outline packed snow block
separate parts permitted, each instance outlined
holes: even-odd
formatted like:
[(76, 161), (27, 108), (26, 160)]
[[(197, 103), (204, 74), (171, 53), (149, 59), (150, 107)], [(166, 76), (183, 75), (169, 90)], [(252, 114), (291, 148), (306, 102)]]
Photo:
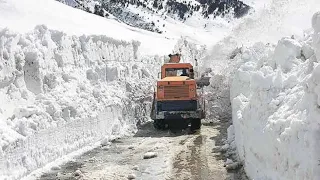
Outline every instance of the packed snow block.
[(25, 62), (26, 60), (23, 70), (24, 68), (24, 77), (27, 89), (35, 94), (38, 94), (43, 92), (43, 79), (40, 70), (41, 53), (38, 51), (34, 49), (32, 50), (26, 52)]
[(314, 30), (314, 33), (312, 38), (313, 46), (316, 56), (318, 63), (320, 60), (320, 12), (318, 12), (314, 14), (312, 18), (312, 26)]
[(312, 20), (312, 26), (315, 32), (316, 33), (320, 32), (320, 12), (317, 12), (313, 15)]
[(320, 108), (320, 65), (318, 64), (317, 64), (313, 72), (311, 77), (308, 82), (307, 87), (309, 89), (307, 89), (309, 93), (315, 93), (315, 95), (317, 98), (317, 104)]
[(65, 40), (66, 34), (60, 31), (56, 31), (52, 30), (50, 32), (52, 41), (53, 41), (61, 46), (62, 44), (63, 46), (62, 42)]
[(59, 106), (56, 102), (48, 101), (44, 101), (44, 104), (46, 113), (47, 113), (53, 118), (55, 118), (54, 115), (55, 117), (55, 113), (59, 111)]
[(261, 89), (262, 90), (266, 90), (271, 89), (271, 88), (273, 84), (273, 77), (271, 76), (264, 76), (262, 72), (253, 72), (251, 76), (251, 89), (253, 90), (257, 90)]
[(62, 73), (62, 79), (66, 82), (70, 82), (72, 80), (76, 80), (77, 78), (76, 77), (66, 73)]
[(36, 125), (32, 122), (28, 121), (28, 118), (24, 117), (20, 119), (16, 119), (15, 122), (15, 128), (18, 133), (23, 136), (26, 137), (33, 134), (36, 129)]
[(228, 140), (227, 138), (228, 143), (231, 143), (233, 141), (234, 137), (234, 127), (235, 126), (231, 125), (227, 128), (227, 134)]
[(286, 72), (290, 71), (293, 67), (297, 60), (297, 58), (300, 58), (301, 56), (301, 51), (302, 47), (300, 43), (297, 41), (293, 39), (287, 38), (282, 38), (278, 43), (275, 50), (273, 58), (276, 63), (276, 65), (280, 65), (280, 66), (284, 72)]
[(63, 55), (58, 53), (55, 53), (55, 58), (53, 59), (55, 59), (57, 64), (59, 68), (63, 68), (64, 66), (65, 61), (64, 60)]
[[(15, 49), (19, 50), (19, 54), (20, 53), (20, 49), (18, 47), (17, 48), (15, 43), (17, 43), (19, 38), (16, 37), (16, 35), (12, 35), (6, 30), (2, 30), (4, 31), (0, 31), (0, 88), (4, 88), (4, 87), (8, 86), (15, 81), (17, 69), (16, 71), (16, 63), (14, 55)], [(21, 64), (19, 63), (21, 62), (17, 61), (17, 65)]]
[[(235, 73), (235, 77), (238, 77), (234, 79), (233, 79), (231, 84), (230, 91), (230, 96), (231, 102), (233, 98), (234, 98), (240, 93), (241, 93), (245, 96), (249, 96), (249, 91), (245, 91), (244, 89), (246, 89), (251, 86), (250, 81), (251, 83), (251, 71), (255, 69), (255, 66), (256, 64), (252, 62), (246, 62), (245, 64), (241, 65), (239, 69)], [(216, 84), (216, 86), (220, 87), (220, 81), (219, 81), (215, 83), (214, 82), (211, 84)]]
[(89, 80), (93, 81), (97, 81), (99, 78), (98, 72), (97, 74), (94, 70), (90, 69), (86, 71), (86, 78)]
[(317, 61), (318, 62), (320, 62), (320, 32), (315, 32), (313, 35), (313, 43), (312, 43), (314, 50)]
[(15, 68), (19, 71), (23, 71), (23, 67), (25, 62), (24, 59), (25, 61), (25, 56), (23, 51), (21, 50), (17, 51), (19, 52), (15, 52), (14, 56), (15, 62)]
[(114, 60), (121, 61), (128, 61), (129, 59), (133, 59), (134, 54), (133, 45), (130, 43), (123, 41), (118, 41), (108, 37), (104, 36), (96, 36), (92, 35), (94, 36), (81, 36), (80, 38), (82, 54), (83, 54), (84, 58), (88, 61), (87, 64), (98, 62), (105, 62), (109, 60), (114, 61)]
[(143, 78), (147, 78), (151, 76), (148, 70), (144, 69), (141, 69), (142, 77)]
[(141, 44), (142, 43), (138, 41), (134, 41), (133, 39), (132, 43), (133, 51), (133, 58), (136, 59), (138, 58), (139, 54), (138, 49)]
[(106, 81), (106, 72), (107, 72), (106, 68), (100, 67), (96, 67), (95, 72), (97, 73), (99, 80), (104, 81)]
[(101, 95), (101, 91), (98, 89), (94, 89), (92, 93), (92, 94), (95, 98), (99, 98), (103, 95)]
[(77, 111), (75, 107), (71, 106), (66, 106), (68, 107), (62, 107), (62, 118), (67, 121), (68, 120), (70, 120), (70, 118), (75, 118), (77, 114)]
[(14, 113), (14, 118), (20, 118), (18, 119), (25, 117), (27, 118), (34, 114), (38, 114), (39, 112), (40, 111), (35, 108), (37, 107), (28, 107), (26, 108), (22, 107), (18, 107), (20, 108), (15, 108)]
[(23, 71), (16, 71), (15, 74), (16, 76), (14, 81), (14, 85), (19, 88), (24, 88), (26, 85), (24, 79), (24, 75)]
[[(309, 81), (308, 86), (309, 86), (309, 88), (312, 83), (314, 85), (312, 86), (311, 87), (315, 87), (316, 85), (320, 84), (320, 64), (317, 64), (314, 69), (312, 73), (312, 75)], [(310, 89), (313, 90), (315, 89)]]
[(311, 45), (310, 45), (306, 43), (304, 43), (302, 47), (302, 54), (305, 59), (306, 60), (310, 58), (311, 58), (312, 54), (313, 56), (315, 52), (314, 51)]
[(44, 76), (43, 80), (43, 84), (47, 85), (47, 86), (51, 89), (55, 88), (58, 84), (58, 83), (56, 75), (52, 74), (48, 74)]
[(14, 82), (15, 78), (15, 74), (13, 73), (8, 75), (7, 75), (3, 77), (2, 78), (4, 79), (0, 79), (0, 89), (8, 86), (12, 83)]
[(275, 73), (275, 76), (273, 78), (273, 86), (278, 89), (282, 89), (284, 85), (283, 84), (284, 79), (283, 72), (281, 70), (277, 69)]
[(107, 82), (110, 82), (118, 79), (119, 77), (119, 72), (117, 67), (112, 67), (106, 66), (106, 78)]

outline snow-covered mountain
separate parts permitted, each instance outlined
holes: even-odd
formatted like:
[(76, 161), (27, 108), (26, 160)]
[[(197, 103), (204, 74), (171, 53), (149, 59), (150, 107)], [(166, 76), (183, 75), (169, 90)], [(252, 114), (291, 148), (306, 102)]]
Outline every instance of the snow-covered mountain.
[[(48, 28), (65, 32), (70, 35), (105, 35), (120, 40), (130, 41), (139, 39), (141, 54), (155, 54), (162, 55), (172, 51), (175, 44), (181, 37), (185, 37), (191, 41), (201, 45), (205, 44), (209, 46), (218, 41), (228, 34), (231, 30), (241, 20), (228, 16), (224, 18), (218, 17), (214, 20), (205, 19), (194, 16), (185, 22), (178, 21), (168, 16), (165, 20), (155, 15), (154, 18), (158, 18), (159, 23), (165, 24), (164, 30), (162, 34), (155, 33), (127, 25), (114, 18), (108, 18), (102, 17), (74, 8), (65, 5), (56, 1), (48, 0), (41, 1), (31, 0), (23, 1), (15, 0), (9, 1), (5, 0), (0, 2), (0, 10), (2, 15), (0, 17), (0, 28), (8, 28), (16, 32), (24, 33), (33, 31), (36, 26), (40, 24), (45, 24)], [(152, 14), (146, 13), (145, 17)], [(207, 24), (205, 29), (203, 26)]]
[[(166, 24), (164, 20), (168, 17), (184, 22), (185, 22), (194, 17), (204, 19), (209, 19), (211, 20), (218, 16), (224, 17), (232, 12), (233, 16), (237, 18), (241, 17), (248, 13), (250, 7), (241, 1), (237, 0), (227, 0), (229, 1), (221, 0), (216, 1), (198, 0), (179, 1), (173, 0), (102, 0), (56, 0), (70, 6), (104, 17), (108, 18), (112, 17), (131, 26), (155, 32), (161, 33), (167, 30), (164, 28)], [(200, 26), (205, 27), (207, 23), (205, 23)]]

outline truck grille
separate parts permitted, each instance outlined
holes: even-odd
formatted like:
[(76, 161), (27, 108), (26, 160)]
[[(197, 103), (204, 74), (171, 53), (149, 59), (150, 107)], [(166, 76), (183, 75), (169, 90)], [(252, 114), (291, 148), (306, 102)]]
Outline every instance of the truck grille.
[(180, 86), (164, 86), (164, 98), (169, 99), (184, 98), (188, 98), (189, 96), (189, 86), (187, 85), (182, 85)]

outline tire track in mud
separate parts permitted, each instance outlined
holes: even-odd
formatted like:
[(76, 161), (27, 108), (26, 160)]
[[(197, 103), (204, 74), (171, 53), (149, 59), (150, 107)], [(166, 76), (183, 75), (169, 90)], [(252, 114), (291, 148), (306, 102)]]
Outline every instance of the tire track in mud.
[(189, 178), (196, 179), (208, 179), (208, 171), (207, 162), (205, 158), (200, 156), (202, 151), (203, 140), (206, 138), (201, 135), (195, 135), (197, 136), (193, 137), (180, 141), (179, 144), (185, 146), (185, 150), (181, 150), (177, 155), (173, 163), (174, 172), (173, 179), (191, 179)]
[[(221, 130), (219, 126), (211, 125), (203, 125), (200, 131), (194, 134), (190, 134), (184, 131), (176, 133), (165, 131), (157, 131), (153, 129), (152, 124), (148, 124), (141, 128), (135, 136), (115, 140), (110, 146), (100, 147), (84, 154), (70, 162), (63, 165), (58, 169), (42, 175), (39, 180), (59, 179), (63, 180), (72, 179), (80, 179), (84, 180), (99, 179), (111, 179), (126, 180), (128, 175), (133, 174), (140, 180), (149, 180), (151, 179), (168, 180), (241, 180), (234, 175), (236, 174), (227, 172), (224, 166), (225, 157), (218, 151), (220, 144), (219, 139), (224, 138), (225, 134)], [(143, 155), (149, 151), (156, 152), (158, 156), (151, 159), (143, 159)], [(74, 175), (76, 170), (80, 170), (83, 174), (82, 178)]]
[(247, 180), (244, 173), (243, 169), (239, 169), (231, 172), (228, 172), (224, 166), (226, 158), (219, 150), (221, 144), (219, 139), (226, 135), (221, 131), (222, 126), (203, 125), (201, 131), (193, 135), (189, 135), (184, 139), (180, 141), (176, 144), (176, 152), (174, 153), (173, 160), (172, 180), (178, 179), (181, 180)]

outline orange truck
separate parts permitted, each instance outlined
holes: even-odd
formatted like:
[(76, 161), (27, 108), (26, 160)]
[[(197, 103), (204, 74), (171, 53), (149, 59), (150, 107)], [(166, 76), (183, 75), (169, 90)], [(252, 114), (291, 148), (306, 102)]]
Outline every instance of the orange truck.
[(154, 127), (157, 129), (165, 129), (169, 127), (174, 124), (179, 126), (183, 128), (187, 128), (191, 123), (191, 129), (194, 130), (200, 129), (201, 125), (201, 119), (205, 118), (205, 103), (204, 99), (202, 95), (203, 91), (202, 87), (207, 86), (209, 81), (205, 83), (201, 80), (197, 81), (194, 76), (193, 66), (189, 63), (180, 63), (180, 59), (181, 55), (177, 54), (171, 55), (170, 53), (169, 57), (170, 57), (169, 63), (165, 63), (161, 68), (161, 79), (157, 81), (157, 86), (155, 91), (154, 96), (151, 113), (151, 117), (154, 121)]

